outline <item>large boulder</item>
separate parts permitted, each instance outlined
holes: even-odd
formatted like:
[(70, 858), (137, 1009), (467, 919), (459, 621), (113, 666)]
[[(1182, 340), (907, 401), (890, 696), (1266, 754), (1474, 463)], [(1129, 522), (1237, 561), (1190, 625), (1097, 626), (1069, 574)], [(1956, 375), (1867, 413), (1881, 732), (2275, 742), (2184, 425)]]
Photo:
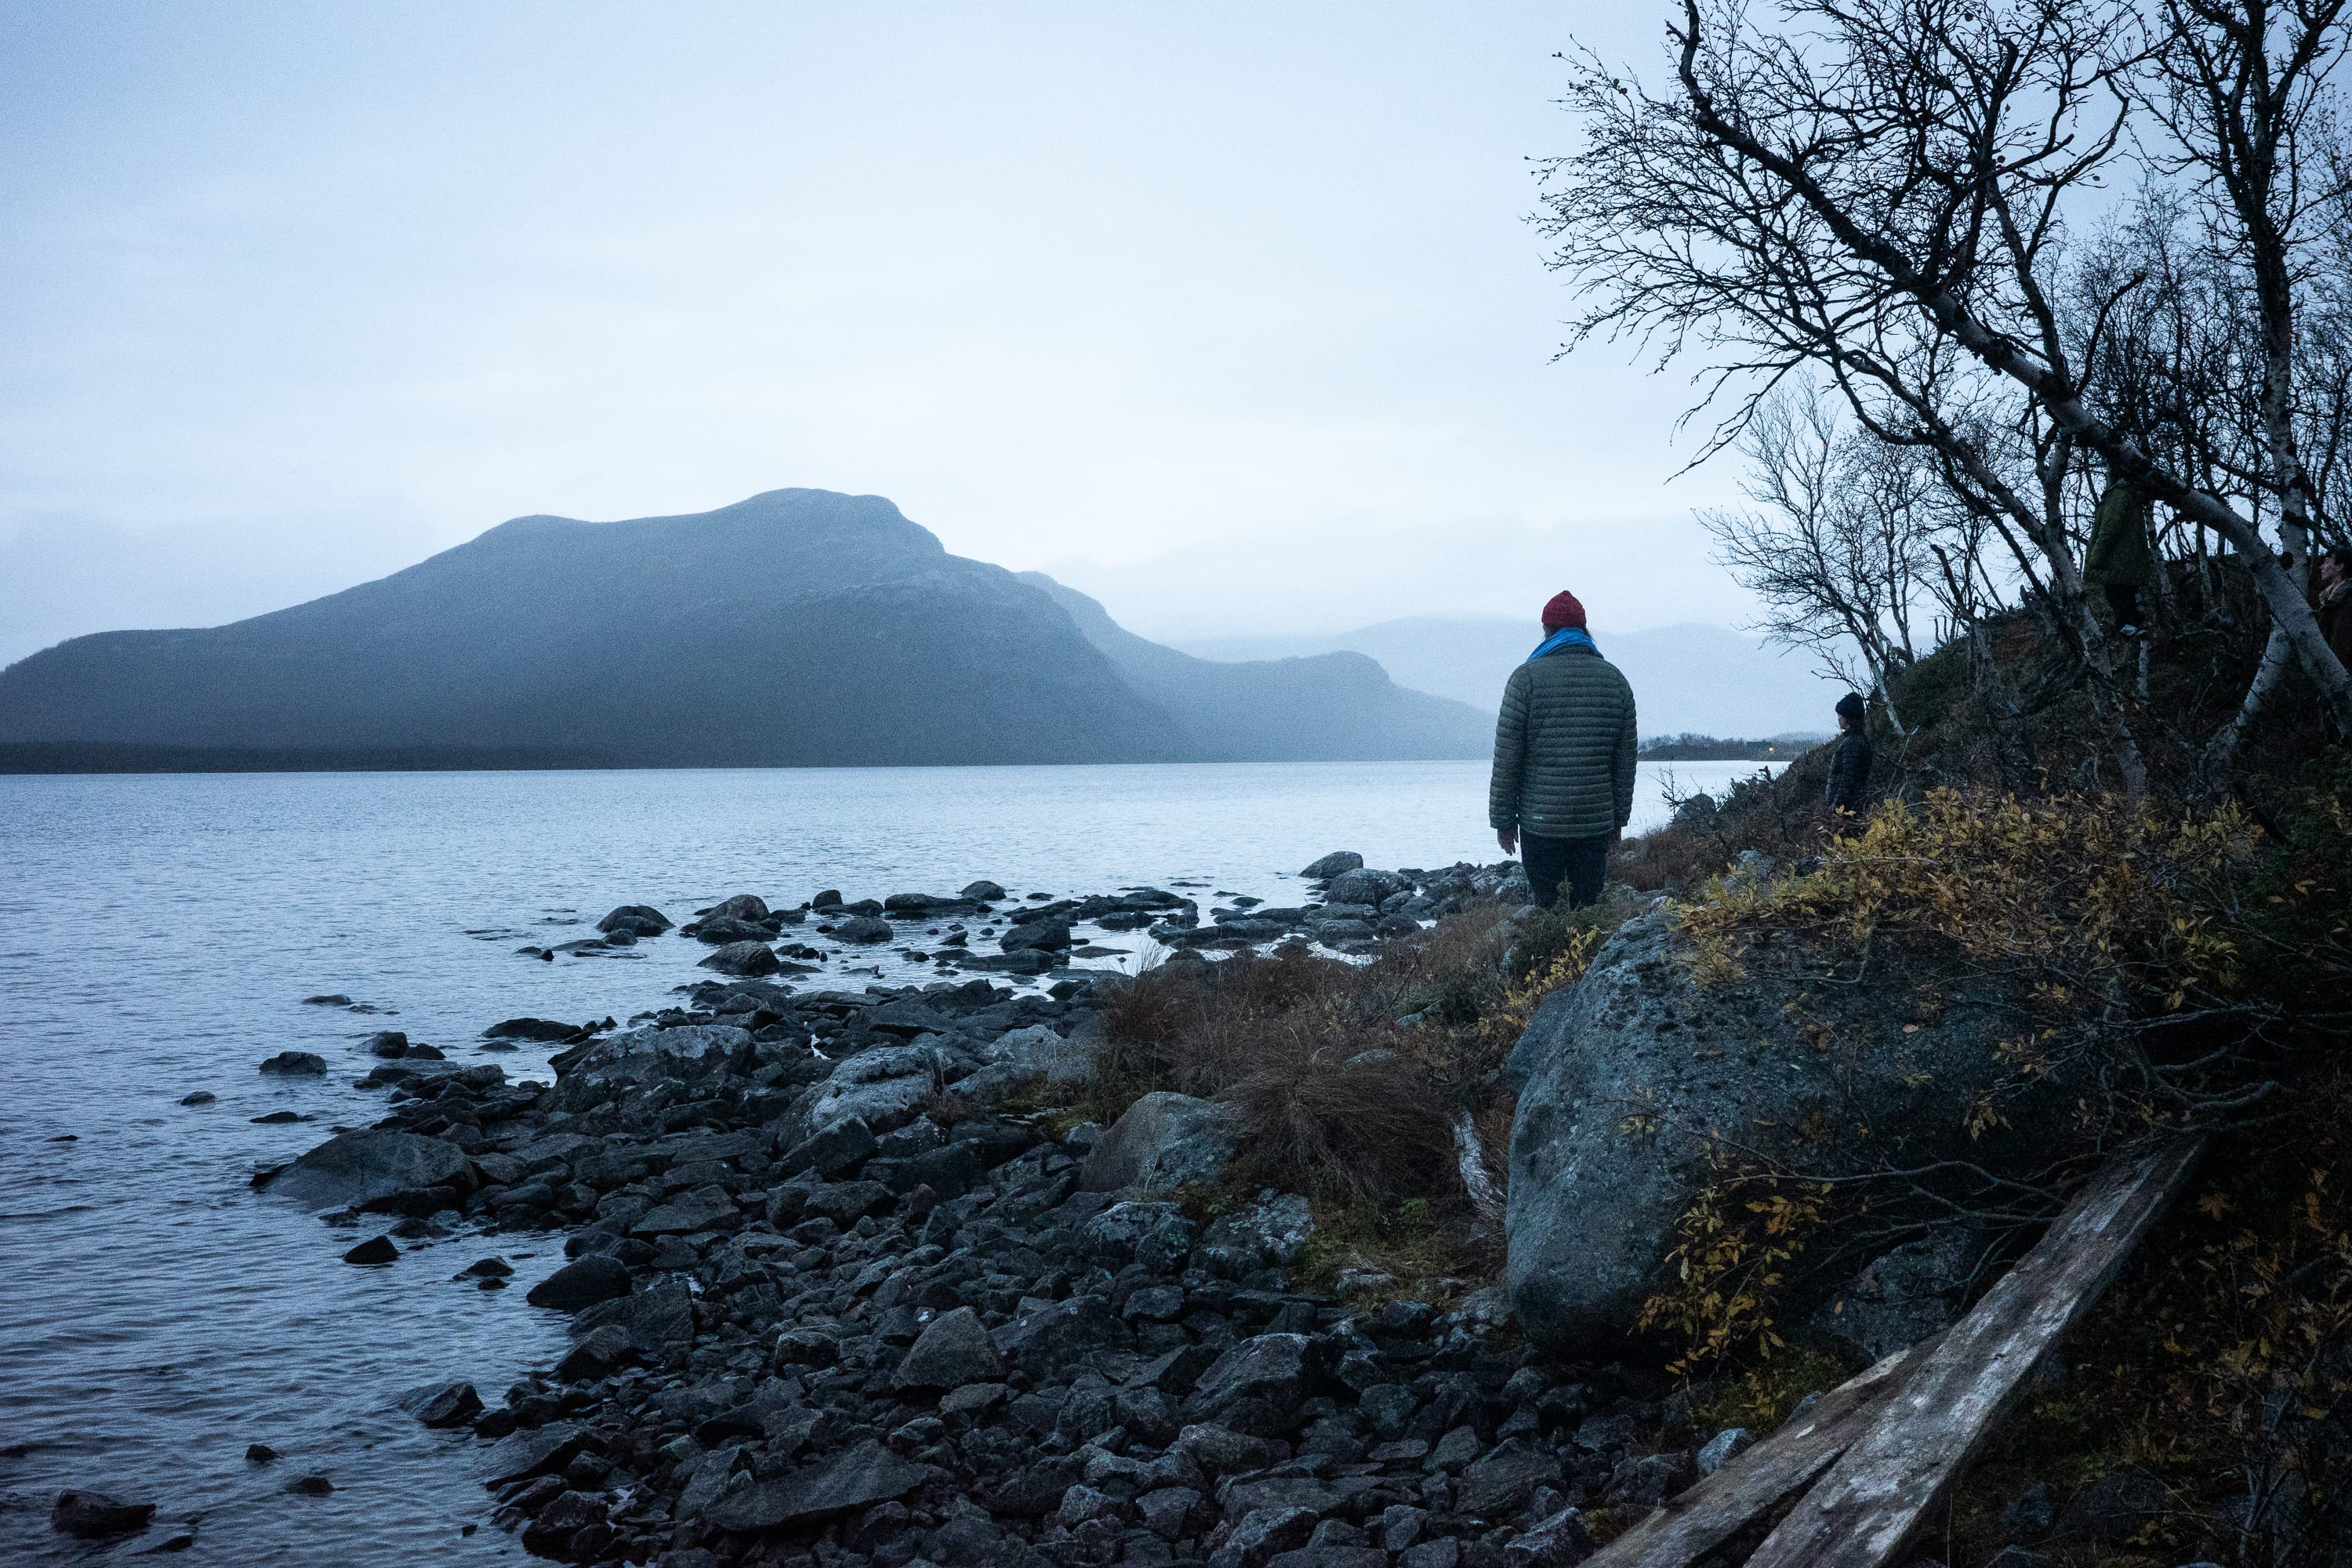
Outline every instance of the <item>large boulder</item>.
[(1208, 1100), (1160, 1090), (1139, 1099), (1093, 1146), (1081, 1170), (1082, 1190), (1162, 1192), (1191, 1183), (1212, 1182), (1234, 1158), (1240, 1142), (1240, 1125), (1231, 1111)]
[(1359, 905), (1377, 908), (1386, 898), (1407, 888), (1406, 880), (1391, 871), (1360, 867), (1342, 873), (1331, 879), (1325, 891), (1326, 905)]
[(779, 970), (781, 963), (775, 951), (761, 940), (729, 942), (700, 961), (698, 965), (738, 976), (754, 977), (772, 973)]
[[(1664, 910), (1630, 920), (1602, 947), (1572, 992), (1547, 999), (1510, 1058), (1524, 1080), (1512, 1131), (1505, 1279), (1514, 1313), (1534, 1342), (1560, 1353), (1615, 1352), (1663, 1281), (1676, 1220), (1720, 1173), (1715, 1160), (1744, 1147), (1812, 1171), (1854, 1170), (1864, 1161), (1910, 1167), (1949, 1159), (2022, 1176), (2069, 1145), (2070, 1088), (2052, 1081), (2021, 1094), (1998, 1048), (2015, 1023), (2001, 997), (1968, 975), (1906, 970), (1916, 960), (1888, 950), (1873, 955), (1871, 984), (1827, 984), (1818, 967), (1767, 950), (1749, 954), (1744, 975), (1706, 985), (1695, 978), (1686, 939)], [(2000, 1089), (2003, 1123), (1969, 1136), (1972, 1106)], [(1803, 1308), (1804, 1281), (1792, 1281), (1791, 1310)]]
[(1364, 863), (1361, 855), (1352, 851), (1340, 850), (1325, 855), (1306, 867), (1300, 874), (1306, 879), (1325, 880), (1362, 867)]
[(703, 1025), (666, 1028), (647, 1026), (607, 1037), (581, 1048), (577, 1055), (560, 1058), (559, 1071), (565, 1077), (592, 1078), (616, 1083), (650, 1083), (665, 1078), (692, 1079), (703, 1077), (751, 1046), (751, 1032), (732, 1026)]
[(899, 1458), (877, 1440), (869, 1438), (842, 1453), (790, 1474), (726, 1494), (703, 1510), (704, 1520), (719, 1529), (743, 1531), (776, 1530), (866, 1508), (906, 1495), (940, 1473), (930, 1467)]
[(970, 1384), (997, 1380), (1003, 1375), (1004, 1366), (985, 1326), (972, 1308), (966, 1306), (941, 1314), (922, 1331), (893, 1375), (894, 1386), (902, 1389), (951, 1389)]
[(475, 1184), (472, 1163), (461, 1149), (443, 1140), (399, 1131), (362, 1130), (341, 1134), (302, 1154), (295, 1162), (257, 1180), (259, 1188), (316, 1208), (366, 1205), (426, 1189), (447, 1188), (461, 1195)]
[(928, 1046), (871, 1047), (841, 1062), (813, 1097), (806, 1111), (812, 1136), (822, 1133), (852, 1120), (863, 1121), (872, 1131), (894, 1129), (912, 1119), (919, 1106), (942, 1084), (941, 1064), (936, 1052)]

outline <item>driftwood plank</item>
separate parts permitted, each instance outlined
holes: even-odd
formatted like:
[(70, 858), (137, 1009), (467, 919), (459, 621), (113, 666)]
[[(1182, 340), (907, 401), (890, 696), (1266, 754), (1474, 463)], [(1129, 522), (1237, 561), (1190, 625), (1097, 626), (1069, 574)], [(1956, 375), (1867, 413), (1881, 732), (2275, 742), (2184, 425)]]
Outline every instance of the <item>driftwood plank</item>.
[(2045, 1352), (2080, 1320), (2112, 1281), (2147, 1226), (2163, 1212), (2189, 1178), (2202, 1150), (2202, 1139), (2185, 1138), (2139, 1159), (2114, 1163), (2097, 1174), (2037, 1245), (1927, 1353), (1875, 1411), (1867, 1429), (1750, 1556), (1747, 1568), (1878, 1568), (1894, 1559), (2000, 1424)]
[(1869, 1427), (1879, 1405), (1935, 1341), (1931, 1339), (1895, 1352), (1816, 1401), (1811, 1409), (1675, 1497), (1587, 1560), (1586, 1568), (1684, 1568), (1811, 1482)]

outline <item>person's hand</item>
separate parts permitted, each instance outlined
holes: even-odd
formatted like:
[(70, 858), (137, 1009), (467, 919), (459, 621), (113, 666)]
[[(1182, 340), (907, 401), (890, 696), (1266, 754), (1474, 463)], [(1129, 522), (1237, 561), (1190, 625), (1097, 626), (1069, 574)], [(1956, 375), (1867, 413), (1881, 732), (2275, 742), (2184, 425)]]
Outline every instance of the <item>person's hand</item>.
[(1507, 855), (1517, 856), (1518, 848), (1518, 837), (1517, 831), (1511, 828), (1505, 828), (1497, 831), (1497, 841), (1500, 847)]

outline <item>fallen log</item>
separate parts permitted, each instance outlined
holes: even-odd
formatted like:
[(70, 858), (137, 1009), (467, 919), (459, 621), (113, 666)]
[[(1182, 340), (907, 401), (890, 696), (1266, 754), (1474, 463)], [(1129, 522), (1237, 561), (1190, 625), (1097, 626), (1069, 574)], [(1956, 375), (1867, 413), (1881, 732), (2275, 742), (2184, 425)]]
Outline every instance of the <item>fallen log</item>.
[(1684, 1568), (1812, 1482), (1867, 1430), (1882, 1404), (1936, 1340), (1930, 1339), (1897, 1352), (1818, 1399), (1811, 1408), (1679, 1494), (1587, 1560), (1586, 1568)]
[(2048, 1349), (2076, 1324), (2113, 1280), (2144, 1231), (2166, 1209), (2193, 1172), (2204, 1141), (2188, 1136), (2137, 1159), (2115, 1163), (2097, 1173), (2033, 1248), (1990, 1289), (1972, 1311), (1922, 1356), (1875, 1409), (1868, 1427), (1748, 1559), (1748, 1568), (1879, 1568), (1894, 1560), (1997, 1429)]

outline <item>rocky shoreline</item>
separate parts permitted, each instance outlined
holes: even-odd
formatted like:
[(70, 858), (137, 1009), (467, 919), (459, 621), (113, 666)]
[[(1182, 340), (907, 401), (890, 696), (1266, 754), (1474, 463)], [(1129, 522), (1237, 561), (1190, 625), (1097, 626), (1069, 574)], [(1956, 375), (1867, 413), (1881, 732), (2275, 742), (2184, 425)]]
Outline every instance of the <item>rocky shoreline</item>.
[[(474, 1431), (494, 1521), (539, 1556), (580, 1563), (903, 1564), (999, 1568), (1205, 1562), (1216, 1568), (1490, 1568), (1572, 1563), (1590, 1550), (1589, 1510), (1653, 1504), (1743, 1440), (1727, 1434), (1701, 1455), (1658, 1441), (1676, 1413), (1663, 1384), (1637, 1370), (1549, 1364), (1517, 1342), (1494, 1289), (1364, 1309), (1294, 1289), (1290, 1274), (1315, 1226), (1306, 1198), (1265, 1188), (1205, 1220), (1161, 1194), (1216, 1175), (1234, 1156), (1238, 1135), (1219, 1107), (1171, 1093), (1147, 1095), (1108, 1129), (1032, 1108), (1066, 1103), (1097, 1070), (1103, 999), (1125, 976), (1065, 967), (1108, 932), (1147, 931), (1181, 963), (1253, 961), (1269, 941), (1360, 954), (1475, 900), (1507, 892), (1508, 867), (1386, 873), (1343, 854), (1308, 868), (1324, 897), (1293, 910), (1235, 900), (1202, 922), (1192, 900), (1151, 888), (1072, 900), (1009, 900), (991, 883), (944, 900), (901, 893), (869, 907), (831, 895), (781, 911), (747, 894), (709, 908), (687, 925), (721, 974), (628, 1026), (507, 1019), (489, 1035), (562, 1039), (551, 1087), (447, 1061), (388, 1032), (369, 1042), (390, 1114), (255, 1181), (337, 1217), (400, 1216), (347, 1255), (355, 1265), (390, 1266), (462, 1227), (565, 1237), (566, 1264), (530, 1291), (531, 1307), (570, 1315), (571, 1352), (488, 1404), (462, 1380), (418, 1390), (409, 1404), (422, 1422)], [(789, 927), (853, 947), (874, 940), (859, 921), (974, 976), (855, 991), (788, 988)], [(601, 940), (646, 941), (672, 929), (658, 910), (627, 905), (605, 918)], [(108, 1517), (82, 1492), (63, 1529)], [(481, 1289), (506, 1288), (503, 1263), (474, 1267)]]

